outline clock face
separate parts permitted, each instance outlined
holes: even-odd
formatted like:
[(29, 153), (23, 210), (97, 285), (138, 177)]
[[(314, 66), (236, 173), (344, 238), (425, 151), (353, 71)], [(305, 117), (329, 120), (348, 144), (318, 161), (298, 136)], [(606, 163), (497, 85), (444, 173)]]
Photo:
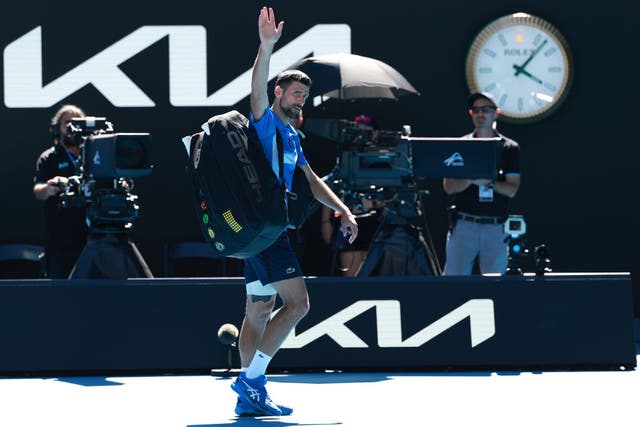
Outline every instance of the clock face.
[(466, 68), (467, 82), (471, 92), (489, 92), (495, 97), (502, 112), (501, 117), (507, 121), (518, 122), (530, 122), (545, 117), (558, 107), (567, 94), (572, 80), (573, 64), (571, 53), (567, 42), (557, 29), (542, 19), (523, 13), (518, 13), (503, 17), (491, 23), (481, 31), (472, 43), (467, 59)]

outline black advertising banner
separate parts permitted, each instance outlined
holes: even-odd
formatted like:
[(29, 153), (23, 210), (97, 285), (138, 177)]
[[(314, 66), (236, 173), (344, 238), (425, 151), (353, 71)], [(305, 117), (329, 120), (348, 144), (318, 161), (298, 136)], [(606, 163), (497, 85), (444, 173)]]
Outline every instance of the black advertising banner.
[[(530, 276), (339, 279), (307, 279), (312, 309), (289, 336), (269, 367), (274, 371), (375, 370), (481, 370), (606, 369), (633, 369), (636, 363), (631, 286), (628, 275), (557, 275), (538, 279)], [(0, 374), (23, 375), (32, 373), (207, 372), (213, 368), (228, 368), (228, 347), (218, 341), (216, 333), (225, 322), (240, 326), (244, 312), (244, 287), (241, 279), (132, 279), (124, 282), (104, 281), (49, 281), (0, 282)], [(239, 367), (232, 348), (233, 369)]]
[[(590, 283), (586, 285), (580, 281), (534, 283), (484, 280), (477, 283), (464, 279), (440, 278), (433, 280), (388, 279), (360, 285), (346, 286), (342, 283), (324, 284), (311, 288), (312, 310), (291, 335), (274, 360), (274, 367), (326, 367), (330, 369), (374, 369), (384, 367), (391, 369), (453, 369), (499, 367), (506, 368), (580, 365), (585, 366), (605, 364), (616, 343), (628, 342), (621, 347), (629, 364), (635, 359), (634, 343), (628, 340), (633, 336), (633, 324), (628, 310), (620, 311), (616, 307), (629, 307), (629, 290), (621, 286)], [(617, 319), (623, 328), (609, 324)], [(333, 304), (327, 304), (333, 294)]]

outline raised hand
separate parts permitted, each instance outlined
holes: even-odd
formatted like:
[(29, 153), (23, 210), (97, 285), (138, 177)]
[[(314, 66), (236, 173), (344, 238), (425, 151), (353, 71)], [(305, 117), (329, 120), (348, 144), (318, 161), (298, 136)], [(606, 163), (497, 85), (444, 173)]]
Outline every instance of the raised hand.
[(259, 13), (258, 28), (261, 43), (272, 46), (278, 41), (282, 33), (284, 22), (282, 21), (276, 26), (275, 16), (272, 8), (263, 7)]

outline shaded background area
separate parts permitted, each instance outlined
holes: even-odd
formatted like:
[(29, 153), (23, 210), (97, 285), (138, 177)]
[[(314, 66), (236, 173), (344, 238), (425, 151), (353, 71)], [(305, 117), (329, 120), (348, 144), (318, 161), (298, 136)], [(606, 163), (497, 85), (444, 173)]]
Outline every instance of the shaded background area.
[[(498, 130), (521, 143), (523, 185), (512, 205), (512, 212), (526, 215), (529, 245), (548, 244), (555, 271), (629, 271), (635, 269), (638, 221), (632, 207), (638, 203), (634, 167), (638, 157), (637, 130), (631, 114), (635, 101), (631, 93), (638, 61), (631, 30), (640, 9), (640, 4), (616, 0), (600, 5), (531, 1), (522, 1), (515, 10), (512, 1), (498, 0), (489, 5), (457, 2), (413, 2), (401, 0), (385, 7), (362, 1), (344, 2), (329, 0), (317, 5), (272, 1), (278, 17), (286, 21), (284, 34), (277, 47), (282, 47), (318, 23), (341, 23), (351, 26), (351, 53), (378, 58), (400, 71), (422, 95), (403, 97), (400, 101), (330, 102), (315, 108), (310, 102), (303, 110), (307, 118), (350, 118), (364, 111), (377, 117), (383, 129), (396, 130), (409, 123), (415, 136), (459, 136), (472, 130), (466, 107), (465, 58), (473, 39), (489, 22), (510, 13), (527, 12), (552, 22), (564, 35), (573, 49), (576, 73), (570, 95), (554, 114), (539, 122), (525, 125), (500, 124)], [(233, 109), (248, 112), (248, 98), (228, 107), (173, 107), (169, 101), (168, 38), (164, 38), (122, 64), (121, 69), (157, 104), (152, 108), (115, 108), (94, 86), (87, 86), (49, 108), (10, 108), (0, 104), (0, 118), (4, 136), (0, 151), (3, 160), (0, 219), (0, 243), (42, 243), (42, 210), (31, 191), (36, 157), (49, 146), (48, 123), (60, 103), (76, 103), (91, 115), (106, 116), (119, 132), (150, 132), (153, 137), (154, 170), (151, 176), (136, 179), (136, 190), (142, 211), (135, 225), (135, 241), (155, 275), (162, 275), (163, 245), (167, 242), (201, 239), (192, 205), (192, 196), (185, 170), (186, 155), (179, 138), (196, 130), (208, 117)], [(77, 9), (43, 1), (22, 1), (0, 17), (1, 48), (38, 26), (42, 26), (43, 81), (45, 85), (144, 25), (203, 25), (207, 31), (208, 95), (251, 68), (259, 41), (256, 28), (258, 5), (251, 2), (199, 2), (188, 0), (161, 8), (119, 1)], [(317, 215), (303, 229), (302, 267), (308, 275), (329, 275), (329, 249), (321, 242)], [(428, 225), (442, 264), (446, 231), (445, 203), (439, 180), (428, 183), (431, 191), (427, 207)], [(336, 146), (310, 134), (303, 150), (320, 176), (332, 170)]]

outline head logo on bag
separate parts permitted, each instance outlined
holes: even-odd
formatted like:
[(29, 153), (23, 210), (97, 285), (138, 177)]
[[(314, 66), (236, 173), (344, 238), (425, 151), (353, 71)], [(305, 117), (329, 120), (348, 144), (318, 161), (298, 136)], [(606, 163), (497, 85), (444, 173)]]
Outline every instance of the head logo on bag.
[[(204, 238), (223, 256), (239, 258), (245, 258), (258, 254), (275, 242), (288, 225), (287, 208), (285, 202), (285, 190), (279, 182), (265, 156), (255, 131), (249, 124), (248, 119), (235, 110), (211, 118), (201, 127), (205, 130), (182, 139), (189, 154), (188, 169), (195, 197), (194, 203)], [(203, 220), (205, 213), (208, 218), (208, 224)]]
[[(297, 167), (292, 181), (296, 194), (288, 193), (271, 168), (255, 131), (245, 116), (236, 111), (232, 111), (212, 117), (202, 127), (202, 131), (182, 139), (189, 156), (188, 169), (195, 197), (194, 201), (201, 230), (205, 239), (223, 256), (243, 259), (258, 254), (275, 242), (283, 231), (289, 226), (299, 228), (304, 222), (320, 205), (315, 200), (302, 170)], [(288, 194), (290, 198), (288, 206), (285, 201)]]
[(246, 176), (247, 181), (251, 186), (255, 193), (258, 202), (262, 202), (262, 187), (260, 179), (252, 161), (249, 158), (247, 148), (247, 140), (242, 138), (236, 131), (227, 131), (227, 138), (232, 147), (236, 150), (236, 155), (237, 159), (243, 166), (243, 170)]

